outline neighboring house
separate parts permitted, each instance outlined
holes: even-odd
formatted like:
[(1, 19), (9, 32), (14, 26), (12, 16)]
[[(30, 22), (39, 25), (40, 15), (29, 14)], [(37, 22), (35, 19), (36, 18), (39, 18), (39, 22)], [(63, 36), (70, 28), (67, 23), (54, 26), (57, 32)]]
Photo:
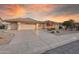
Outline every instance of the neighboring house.
[(30, 29), (34, 30), (39, 29), (43, 29), (45, 24), (43, 22), (35, 20), (31, 18), (15, 18), (17, 19), (12, 19), (4, 20), (2, 21), (8, 23), (8, 25), (7, 29), (14, 30), (26, 30)]
[(48, 29), (54, 28), (55, 29), (59, 29), (60, 23), (59, 23), (52, 21), (48, 21), (50, 20), (44, 22), (46, 23)]
[(77, 23), (76, 21), (75, 26), (75, 30), (79, 30), (79, 22)]

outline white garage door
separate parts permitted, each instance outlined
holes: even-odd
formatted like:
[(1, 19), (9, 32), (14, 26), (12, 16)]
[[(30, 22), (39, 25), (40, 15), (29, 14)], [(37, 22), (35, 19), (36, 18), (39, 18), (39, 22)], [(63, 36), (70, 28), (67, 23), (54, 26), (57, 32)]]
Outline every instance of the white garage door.
[(18, 23), (18, 30), (35, 30), (35, 25), (33, 24), (28, 24), (22, 23)]

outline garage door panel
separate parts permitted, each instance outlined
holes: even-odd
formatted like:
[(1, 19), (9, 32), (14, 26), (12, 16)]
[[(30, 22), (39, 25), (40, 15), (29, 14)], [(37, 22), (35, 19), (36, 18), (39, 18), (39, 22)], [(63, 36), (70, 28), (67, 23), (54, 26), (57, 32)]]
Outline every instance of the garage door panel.
[(35, 25), (34, 24), (30, 24), (20, 23), (18, 27), (19, 30), (26, 30), (31, 29), (35, 29)]

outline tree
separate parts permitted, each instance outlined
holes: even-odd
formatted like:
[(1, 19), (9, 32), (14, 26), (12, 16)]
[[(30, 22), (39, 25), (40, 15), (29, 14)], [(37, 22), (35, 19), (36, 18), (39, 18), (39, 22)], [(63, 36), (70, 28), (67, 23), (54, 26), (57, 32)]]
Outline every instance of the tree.
[(75, 28), (75, 24), (74, 20), (71, 19), (67, 21), (64, 21), (62, 25), (63, 25), (67, 28), (64, 29), (68, 29), (73, 30)]

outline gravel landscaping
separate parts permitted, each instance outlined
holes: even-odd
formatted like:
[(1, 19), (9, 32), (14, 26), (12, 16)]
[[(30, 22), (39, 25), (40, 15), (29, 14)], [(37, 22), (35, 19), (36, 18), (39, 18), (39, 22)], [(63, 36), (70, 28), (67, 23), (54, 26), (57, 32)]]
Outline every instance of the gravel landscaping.
[(8, 32), (0, 31), (0, 45), (8, 44), (12, 39), (13, 34)]

